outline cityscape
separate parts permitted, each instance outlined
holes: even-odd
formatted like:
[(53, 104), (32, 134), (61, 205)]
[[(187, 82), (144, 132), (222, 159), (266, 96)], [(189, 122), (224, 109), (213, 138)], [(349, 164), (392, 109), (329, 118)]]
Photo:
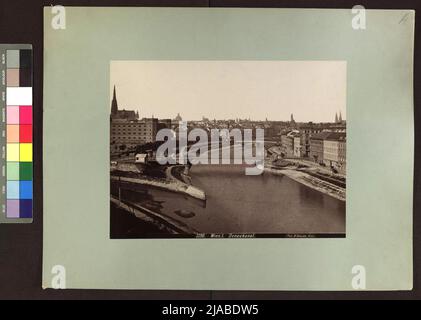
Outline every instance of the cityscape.
[[(212, 129), (253, 129), (264, 129), (265, 140), (275, 144), (271, 150), (282, 158), (299, 159), (312, 162), (331, 169), (335, 173), (346, 175), (346, 120), (342, 119), (341, 112), (334, 114), (334, 121), (325, 123), (301, 122), (296, 122), (292, 113), (289, 121), (254, 121), (250, 119), (227, 119), (221, 120), (214, 119), (210, 120), (204, 116), (199, 120), (188, 120), (188, 130), (199, 128), (208, 131)], [(114, 88), (110, 119), (111, 123), (111, 155), (117, 155), (131, 151), (144, 144), (156, 142), (157, 131), (164, 128), (175, 129), (183, 119), (179, 112), (173, 119), (139, 118), (139, 112), (131, 110), (118, 110), (115, 86)]]
[[(187, 131), (198, 128), (209, 132), (213, 129), (253, 129), (264, 129), (265, 156), (263, 181), (241, 181), (257, 185), (249, 189), (260, 192), (269, 178), (271, 184), (277, 185), (277, 179), (284, 176), (291, 180), (287, 182), (288, 193), (296, 188), (298, 193), (298, 208), (291, 209), (301, 215), (303, 211), (318, 212), (314, 216), (306, 219), (314, 219), (319, 215), (321, 220), (303, 223), (292, 223), (290, 231), (285, 229), (285, 224), (279, 223), (279, 229), (267, 229), (255, 222), (250, 229), (238, 228), (238, 215), (245, 210), (232, 211), (233, 218), (221, 223), (218, 196), (218, 191), (214, 194), (222, 180), (213, 181), (217, 175), (226, 175), (230, 185), (235, 179), (242, 180), (233, 168), (228, 172), (221, 168), (209, 170), (205, 165), (194, 166), (178, 164), (172, 165), (159, 165), (155, 160), (157, 148), (164, 142), (155, 140), (160, 129), (176, 130), (183, 119), (182, 114), (178, 113), (171, 119), (160, 119), (153, 117), (141, 117), (138, 111), (120, 108), (117, 99), (117, 90), (114, 85), (112, 95), (110, 121), (111, 200), (112, 238), (197, 237), (273, 237), (304, 236), (313, 237), (327, 234), (333, 237), (345, 237), (346, 161), (346, 122), (340, 111), (332, 115), (332, 122), (317, 123), (296, 121), (292, 112), (289, 119), (282, 121), (243, 119), (211, 119), (205, 116), (198, 120), (187, 119)], [(323, 210), (336, 219), (319, 228), (314, 226), (326, 220)], [(308, 208), (308, 204), (303, 204), (302, 198), (303, 194), (315, 204), (315, 208)], [(267, 208), (268, 216), (274, 219), (280, 212)], [(238, 203), (228, 203), (223, 207), (238, 206)], [(246, 194), (243, 189), (231, 192)], [(216, 217), (214, 226), (208, 223)], [(260, 211), (259, 205), (251, 205)], [(201, 213), (209, 218), (200, 218)], [(281, 180), (280, 186), (286, 181)]]

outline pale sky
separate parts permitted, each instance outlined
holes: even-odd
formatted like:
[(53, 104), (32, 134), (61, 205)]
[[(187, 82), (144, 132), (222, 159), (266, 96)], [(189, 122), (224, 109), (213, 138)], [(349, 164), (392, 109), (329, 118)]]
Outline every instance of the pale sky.
[(140, 117), (174, 118), (179, 112), (183, 120), (201, 120), (203, 115), (210, 119), (223, 119), (250, 118), (254, 120), (289, 120), (292, 112), (297, 122), (333, 122), (336, 113), (342, 112), (342, 118), (346, 120), (346, 61), (111, 61), (110, 66), (110, 103), (108, 107), (111, 108), (112, 91), (115, 84), (119, 109), (138, 110)]

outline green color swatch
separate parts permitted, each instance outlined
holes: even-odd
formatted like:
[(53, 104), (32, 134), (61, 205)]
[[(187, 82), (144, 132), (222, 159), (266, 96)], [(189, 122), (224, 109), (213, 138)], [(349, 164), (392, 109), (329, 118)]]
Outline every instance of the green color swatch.
[(19, 180), (19, 175), (20, 177), (19, 170), (20, 170), (19, 166), (19, 162), (7, 162), (7, 176), (8, 180)]
[(32, 162), (20, 162), (19, 172), (20, 178), (20, 180), (32, 180), (33, 173), (32, 172)]

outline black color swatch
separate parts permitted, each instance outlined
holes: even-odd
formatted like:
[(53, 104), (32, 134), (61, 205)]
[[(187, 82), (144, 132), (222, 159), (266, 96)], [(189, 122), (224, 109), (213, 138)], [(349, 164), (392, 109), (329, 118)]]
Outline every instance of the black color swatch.
[(20, 66), (18, 66), (22, 69), (32, 69), (32, 50), (26, 49), (21, 49), (20, 52), (20, 62), (19, 60)]
[(19, 71), (19, 86), (22, 87), (32, 87), (32, 69), (24, 68), (20, 68)]

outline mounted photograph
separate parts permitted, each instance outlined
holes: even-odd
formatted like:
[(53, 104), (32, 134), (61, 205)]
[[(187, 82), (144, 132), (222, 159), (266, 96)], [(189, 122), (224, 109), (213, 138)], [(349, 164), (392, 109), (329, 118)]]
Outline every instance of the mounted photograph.
[(110, 239), (180, 238), (346, 238), (346, 140), (347, 132), (346, 109), (347, 65), (345, 61), (187, 61), (154, 61), (110, 61), (109, 105), (110, 141)]

